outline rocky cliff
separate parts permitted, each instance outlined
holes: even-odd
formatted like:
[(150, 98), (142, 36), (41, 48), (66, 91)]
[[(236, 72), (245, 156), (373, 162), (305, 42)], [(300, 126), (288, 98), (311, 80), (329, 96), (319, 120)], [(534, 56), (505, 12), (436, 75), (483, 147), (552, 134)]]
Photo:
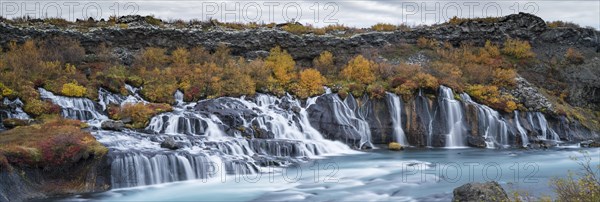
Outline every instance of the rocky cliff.
[(525, 79), (537, 86), (549, 89), (569, 90), (568, 102), (575, 106), (600, 110), (600, 94), (600, 73), (598, 53), (600, 49), (600, 32), (590, 28), (549, 28), (541, 18), (530, 14), (520, 13), (499, 18), (492, 21), (472, 20), (462, 22), (420, 27), (405, 31), (383, 32), (367, 32), (349, 36), (304, 34), (300, 35), (289, 33), (277, 28), (263, 28), (239, 30), (233, 30), (213, 25), (195, 26), (176, 28), (172, 26), (160, 27), (143, 23), (143, 18), (130, 16), (121, 18), (119, 23), (128, 25), (128, 29), (117, 26), (104, 26), (80, 28), (64, 28), (32, 22), (25, 26), (19, 26), (4, 22), (0, 22), (0, 45), (7, 47), (10, 41), (22, 42), (28, 39), (44, 39), (59, 36), (75, 38), (80, 41), (88, 54), (93, 55), (98, 45), (102, 43), (108, 45), (124, 64), (132, 64), (134, 52), (146, 47), (163, 47), (171, 50), (180, 47), (202, 46), (209, 50), (214, 50), (221, 44), (228, 46), (233, 54), (249, 58), (264, 57), (268, 55), (268, 50), (277, 45), (287, 50), (303, 66), (309, 66), (311, 61), (323, 51), (327, 50), (333, 53), (338, 61), (344, 63), (348, 58), (365, 51), (369, 52), (402, 43), (415, 44), (418, 38), (423, 37), (451, 43), (456, 46), (462, 43), (471, 43), (475, 45), (483, 45), (487, 39), (498, 44), (509, 38), (515, 38), (530, 41), (540, 61), (550, 61), (563, 58), (566, 48), (575, 47), (582, 51), (586, 58), (585, 63), (569, 68), (558, 68), (551, 63), (541, 63), (520, 72)]

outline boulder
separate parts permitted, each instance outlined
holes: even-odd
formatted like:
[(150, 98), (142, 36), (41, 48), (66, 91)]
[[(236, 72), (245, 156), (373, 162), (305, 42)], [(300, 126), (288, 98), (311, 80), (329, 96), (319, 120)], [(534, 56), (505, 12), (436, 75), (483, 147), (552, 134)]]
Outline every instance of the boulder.
[(172, 150), (176, 150), (181, 148), (181, 145), (176, 142), (173, 138), (169, 137), (168, 138), (164, 138), (166, 139), (160, 144), (161, 148), (164, 148)]
[(404, 150), (403, 146), (400, 144), (396, 142), (392, 142), (388, 144), (388, 149), (393, 151), (397, 151)]
[(125, 126), (123, 122), (121, 121), (107, 120), (101, 123), (101, 129), (106, 130), (121, 131), (123, 130)]
[(480, 136), (468, 136), (467, 138), (467, 142), (468, 146), (472, 147), (483, 148), (487, 148), (487, 146), (486, 142), (484, 138)]
[(459, 187), (454, 189), (453, 194), (453, 201), (508, 201), (509, 199), (507, 194), (503, 188), (495, 181), (490, 181), (492, 182), (480, 183), (474, 182), (465, 184)]

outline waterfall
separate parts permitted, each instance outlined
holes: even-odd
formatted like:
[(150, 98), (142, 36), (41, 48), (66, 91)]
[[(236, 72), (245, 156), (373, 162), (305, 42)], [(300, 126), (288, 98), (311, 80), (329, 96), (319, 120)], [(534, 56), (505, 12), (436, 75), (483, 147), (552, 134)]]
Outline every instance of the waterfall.
[(540, 140), (552, 140), (557, 142), (561, 141), (557, 133), (549, 126), (547, 121), (543, 113), (539, 112), (528, 112), (527, 115), (527, 119), (530, 125), (531, 125), (535, 128), (534, 129), (538, 131), (538, 137), (536, 137)]
[(494, 110), (487, 106), (476, 103), (471, 100), (470, 96), (465, 93), (461, 94), (461, 99), (467, 104), (474, 106), (478, 111), (478, 126), (479, 134), (483, 134), (488, 148), (493, 148), (496, 146), (505, 147), (509, 147), (509, 128), (507, 122), (502, 118), (498, 112)]
[(4, 110), (0, 110), (4, 114), (0, 114), (0, 121), (5, 118), (10, 118), (21, 119), (25, 120), (30, 118), (23, 110), (22, 108), (24, 104), (23, 103), (19, 98), (17, 98), (13, 100), (12, 101), (7, 98), (4, 98), (2, 104), (4, 106), (8, 108)]
[(396, 136), (396, 142), (397, 142), (404, 146), (408, 145), (404, 131), (402, 127), (402, 111), (403, 107), (400, 97), (392, 93), (386, 93), (386, 98), (392, 121), (393, 125), (394, 133), (395, 138)]
[(184, 95), (183, 92), (182, 92), (179, 90), (178, 89), (174, 95), (175, 101), (176, 101), (176, 105), (180, 105), (184, 104), (183, 97), (184, 99)]
[(51, 101), (55, 104), (61, 107), (62, 111), (62, 116), (67, 118), (81, 120), (105, 120), (109, 118), (98, 111), (94, 102), (89, 99), (85, 98), (76, 98), (72, 97), (58, 96), (40, 87), (38, 90), (42, 99), (46, 99)]
[(157, 154), (151, 157), (140, 153), (122, 153), (115, 156), (111, 166), (112, 174), (111, 179), (113, 188), (132, 187), (187, 180), (198, 179), (203, 179), (221, 175), (232, 174), (238, 174), (243, 175), (254, 174), (258, 171), (258, 167), (253, 164), (242, 161), (224, 161), (219, 157), (206, 154), (199, 155), (179, 154)]
[(445, 122), (447, 130), (446, 139), (446, 147), (465, 147), (465, 138), (464, 134), (466, 133), (463, 122), (463, 111), (460, 102), (454, 99), (454, 95), (453, 90), (449, 88), (441, 85), (440, 90), (440, 94), (438, 98), (439, 104), (439, 109), (441, 114), (445, 116)]
[[(130, 91), (127, 92), (131, 93), (126, 96), (121, 95), (112, 93), (105, 89), (101, 88), (98, 91), (98, 100), (99, 100), (98, 104), (102, 107), (102, 111), (105, 111), (109, 105), (115, 105), (122, 106), (126, 104), (133, 104), (143, 102), (143, 103), (147, 103), (147, 101), (143, 100), (138, 94), (134, 94), (134, 92)], [(132, 87), (127, 88), (131, 90)]]
[(338, 124), (345, 126), (349, 126), (352, 131), (346, 131), (346, 133), (355, 133), (360, 135), (360, 139), (359, 148), (363, 148), (363, 146), (374, 147), (371, 141), (371, 133), (369, 125), (364, 119), (359, 118), (354, 109), (358, 109), (358, 105), (356, 101), (350, 93), (343, 102), (337, 95), (330, 96), (332, 99), (332, 111), (334, 114), (333, 116)]
[(426, 124), (427, 130), (427, 139), (426, 146), (430, 147), (432, 146), (433, 132), (433, 117), (432, 117), (428, 99), (422, 95), (422, 91), (420, 88), (417, 97), (416, 95), (415, 102), (415, 110), (420, 119), (422, 123)]
[[(238, 98), (221, 98), (193, 103), (185, 103), (181, 100), (172, 112), (163, 113), (153, 117), (146, 129), (157, 134), (152, 135), (130, 132), (124, 133), (114, 132), (97, 135), (102, 143), (118, 150), (115, 155), (112, 168), (113, 173), (122, 173), (113, 175), (113, 186), (118, 187), (128, 187), (211, 177), (219, 174), (215, 171), (214, 164), (219, 164), (218, 170), (222, 174), (253, 174), (259, 170), (257, 164), (271, 164), (278, 161), (295, 161), (310, 157), (321, 155), (347, 153), (352, 151), (347, 145), (325, 139), (317, 130), (310, 125), (306, 109), (315, 102), (316, 98), (308, 99), (305, 107), (301, 107), (300, 101), (288, 96), (281, 98), (258, 93), (254, 99)], [(168, 138), (172, 139), (184, 148), (172, 152), (159, 147), (159, 143)], [(135, 146), (135, 139), (143, 147)], [(260, 133), (265, 137), (257, 137)], [(248, 136), (256, 136), (249, 140)], [(126, 152), (132, 150), (141, 152)]]
[(527, 147), (529, 144), (529, 142), (526, 130), (524, 129), (520, 123), (520, 120), (519, 111), (514, 111), (515, 116), (514, 114), (515, 123), (517, 130), (521, 136), (522, 144), (523, 147)]
[(24, 112), (22, 108), (23, 106), (23, 102), (18, 98), (12, 101), (7, 98), (4, 98), (2, 102), (3, 103), (0, 103), (0, 115), (0, 131), (4, 129), (5, 129), (3, 123), (3, 119), (7, 119), (11, 118), (18, 119), (27, 120), (31, 118)]

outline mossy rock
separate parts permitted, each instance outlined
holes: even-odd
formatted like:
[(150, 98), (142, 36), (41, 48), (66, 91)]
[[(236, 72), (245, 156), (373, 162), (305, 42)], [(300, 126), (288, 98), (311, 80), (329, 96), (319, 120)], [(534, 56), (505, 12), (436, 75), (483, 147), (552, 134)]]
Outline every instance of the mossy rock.
[(388, 144), (388, 149), (394, 151), (399, 151), (404, 150), (404, 148), (400, 143), (394, 142), (392, 142)]

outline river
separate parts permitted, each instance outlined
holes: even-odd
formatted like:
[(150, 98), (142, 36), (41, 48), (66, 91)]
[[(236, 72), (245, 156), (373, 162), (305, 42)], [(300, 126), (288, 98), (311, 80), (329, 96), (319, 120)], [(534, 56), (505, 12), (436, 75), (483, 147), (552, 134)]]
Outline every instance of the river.
[(548, 181), (554, 177), (564, 177), (571, 171), (577, 172), (579, 168), (577, 162), (569, 157), (582, 157), (582, 151), (587, 153), (592, 159), (593, 164), (600, 162), (600, 149), (560, 148), (545, 150), (518, 150), (512, 149), (500, 150), (478, 149), (409, 149), (399, 152), (388, 151), (383, 149), (340, 156), (331, 156), (313, 160), (284, 168), (262, 167), (262, 171), (255, 175), (237, 176), (233, 175), (219, 176), (208, 179), (179, 182), (131, 188), (117, 189), (101, 193), (75, 196), (66, 200), (86, 199), (114, 201), (332, 201), (451, 201), (453, 189), (465, 183), (472, 182), (494, 180), (498, 181), (510, 195), (515, 189), (536, 196), (552, 196), (552, 191)]

